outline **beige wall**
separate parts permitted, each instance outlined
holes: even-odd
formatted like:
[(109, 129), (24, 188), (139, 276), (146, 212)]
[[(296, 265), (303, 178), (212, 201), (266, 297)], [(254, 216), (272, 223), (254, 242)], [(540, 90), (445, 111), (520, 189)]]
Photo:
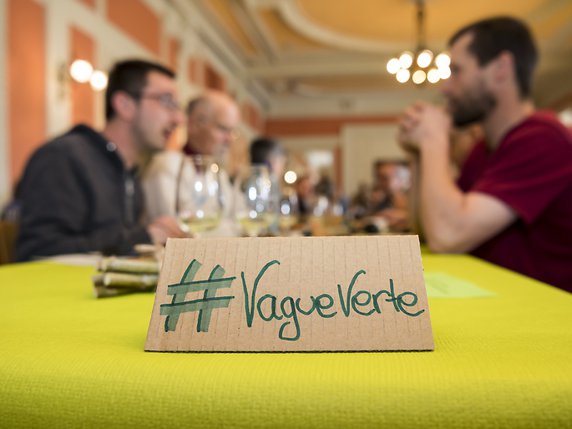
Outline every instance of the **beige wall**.
[(347, 195), (353, 195), (357, 190), (360, 183), (372, 184), (372, 166), (376, 159), (402, 160), (405, 159), (405, 154), (402, 149), (398, 146), (396, 139), (397, 131), (397, 125), (393, 124), (387, 124), (383, 125), (348, 125), (342, 130), (341, 139), (341, 143), (343, 154), (343, 177), (344, 189)]

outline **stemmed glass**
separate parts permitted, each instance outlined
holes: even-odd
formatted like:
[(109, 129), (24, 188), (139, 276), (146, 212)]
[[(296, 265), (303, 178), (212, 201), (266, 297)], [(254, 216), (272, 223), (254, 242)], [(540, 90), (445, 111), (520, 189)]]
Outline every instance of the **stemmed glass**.
[(286, 234), (290, 232), (292, 228), (299, 222), (299, 212), (298, 201), (295, 193), (288, 195), (283, 195), (280, 201), (279, 208), (279, 217), (278, 221), (281, 233)]
[(272, 183), (269, 171), (267, 167), (263, 165), (252, 165), (243, 177), (240, 184), (241, 199), (237, 205), (237, 218), (244, 232), (251, 237), (255, 237), (269, 231), (270, 227), (277, 221), (277, 208), (272, 195)]
[(219, 225), (222, 215), (223, 205), (220, 176), (220, 168), (211, 156), (186, 156), (183, 161), (178, 172), (176, 194), (176, 215), (182, 229), (196, 236), (203, 232), (214, 229)]

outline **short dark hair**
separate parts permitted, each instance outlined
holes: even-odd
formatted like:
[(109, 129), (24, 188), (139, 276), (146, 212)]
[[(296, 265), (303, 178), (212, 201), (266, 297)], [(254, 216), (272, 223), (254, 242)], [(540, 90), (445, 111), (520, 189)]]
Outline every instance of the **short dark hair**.
[(452, 36), (449, 42), (449, 46), (453, 45), (459, 38), (466, 34), (471, 34), (473, 38), (467, 50), (475, 55), (480, 66), (485, 65), (495, 58), (503, 51), (508, 51), (513, 55), (516, 75), (520, 96), (524, 98), (530, 96), (534, 71), (538, 58), (538, 51), (531, 33), (528, 27), (523, 21), (511, 17), (502, 16), (482, 20), (462, 28)]
[(115, 64), (109, 74), (108, 84), (105, 95), (105, 112), (106, 120), (112, 119), (116, 113), (113, 107), (112, 102), (113, 95), (119, 91), (123, 91), (134, 97), (139, 97), (143, 89), (147, 83), (147, 77), (150, 72), (157, 72), (173, 79), (176, 77), (175, 73), (168, 68), (158, 63), (135, 59), (122, 61)]
[(284, 148), (282, 146), (278, 141), (270, 137), (259, 137), (252, 141), (249, 149), (251, 164), (267, 164), (272, 156), (282, 155), (285, 154)]

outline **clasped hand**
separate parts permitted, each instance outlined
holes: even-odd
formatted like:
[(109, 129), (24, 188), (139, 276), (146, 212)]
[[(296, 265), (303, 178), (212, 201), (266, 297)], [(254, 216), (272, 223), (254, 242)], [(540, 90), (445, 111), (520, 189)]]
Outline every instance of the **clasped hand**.
[(398, 141), (403, 148), (408, 151), (424, 151), (426, 147), (442, 144), (448, 146), (449, 135), (451, 128), (451, 118), (443, 108), (420, 101), (406, 109), (400, 120), (398, 136)]

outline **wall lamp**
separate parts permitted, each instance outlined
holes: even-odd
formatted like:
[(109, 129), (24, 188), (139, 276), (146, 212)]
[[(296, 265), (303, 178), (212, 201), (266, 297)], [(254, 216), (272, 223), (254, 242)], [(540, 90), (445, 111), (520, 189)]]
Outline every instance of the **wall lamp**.
[(93, 90), (98, 91), (104, 90), (107, 86), (108, 79), (106, 73), (99, 70), (95, 70), (90, 62), (80, 59), (75, 59), (70, 66), (68, 72), (73, 80), (79, 83), (89, 83)]
[(94, 91), (102, 91), (107, 87), (108, 79), (107, 74), (102, 71), (94, 69), (91, 63), (85, 60), (77, 59), (72, 62), (69, 66), (64, 63), (59, 67), (57, 76), (59, 85), (58, 93), (60, 98), (64, 98), (67, 91), (67, 84), (70, 80), (79, 83), (88, 83)]

